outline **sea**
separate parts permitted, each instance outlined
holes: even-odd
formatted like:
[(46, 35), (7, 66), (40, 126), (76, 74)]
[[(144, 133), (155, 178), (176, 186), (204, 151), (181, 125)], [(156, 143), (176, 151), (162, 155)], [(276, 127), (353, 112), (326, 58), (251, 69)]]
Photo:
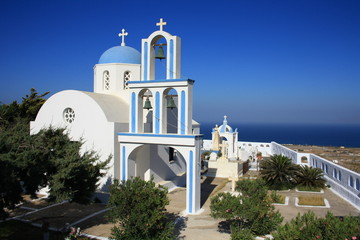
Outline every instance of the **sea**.
[[(317, 124), (268, 124), (252, 123), (253, 124), (238, 123), (240, 124), (232, 123), (230, 125), (233, 129), (237, 128), (239, 133), (238, 138), (239, 141), (259, 142), (269, 142), (273, 141), (282, 144), (316, 145), (321, 146), (329, 146), (360, 147), (360, 124), (356, 125), (341, 125), (339, 124), (335, 125), (325, 124), (321, 125)], [(212, 123), (201, 123), (201, 134), (203, 134), (205, 139), (211, 139), (211, 134), (212, 130), (216, 125)]]

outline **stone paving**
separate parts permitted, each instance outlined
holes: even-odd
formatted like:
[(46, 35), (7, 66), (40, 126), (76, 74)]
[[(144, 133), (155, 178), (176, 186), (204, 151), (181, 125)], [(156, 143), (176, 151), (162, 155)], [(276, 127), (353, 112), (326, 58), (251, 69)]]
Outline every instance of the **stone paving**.
[[(59, 205), (50, 206), (42, 200), (39, 202), (31, 202), (23, 205), (24, 209), (20, 209), (13, 214), (18, 216), (16, 219), (30, 221), (34, 226), (39, 226), (43, 220), (50, 222), (50, 226), (54, 228), (59, 229), (67, 223), (73, 223), (76, 227), (80, 227), (84, 233), (100, 237), (97, 239), (105, 239), (110, 236), (112, 224), (106, 219), (106, 206), (100, 204), (84, 205), (80, 205), (73, 203), (66, 203)], [(230, 239), (230, 234), (219, 229), (222, 220), (216, 220), (210, 217), (210, 198), (219, 192), (226, 191), (231, 191), (231, 183), (227, 179), (204, 177), (202, 178), (201, 198), (202, 212), (197, 215), (192, 215), (184, 216), (184, 212), (186, 204), (186, 188), (178, 188), (168, 194), (170, 203), (167, 207), (168, 211), (178, 216), (177, 221), (178, 239), (182, 239), (215, 240)], [(290, 220), (295, 217), (298, 213), (302, 214), (310, 210), (315, 212), (319, 216), (323, 217), (329, 210), (336, 216), (345, 216), (347, 215), (360, 216), (360, 211), (338, 196), (328, 189), (325, 189), (324, 193), (315, 193), (297, 192), (294, 190), (287, 192), (281, 192), (282, 195), (288, 196), (290, 200), (288, 206), (279, 205), (275, 206), (284, 217), (285, 222)], [(295, 206), (295, 198), (301, 195), (320, 195), (327, 199), (330, 204), (330, 208), (302, 207)], [(23, 215), (25, 211), (26, 215)]]

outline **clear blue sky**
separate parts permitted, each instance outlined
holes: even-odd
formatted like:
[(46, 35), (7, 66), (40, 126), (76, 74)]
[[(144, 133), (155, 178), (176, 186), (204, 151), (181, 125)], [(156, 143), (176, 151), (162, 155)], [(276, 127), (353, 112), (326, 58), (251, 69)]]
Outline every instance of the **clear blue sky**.
[(161, 16), (167, 23), (163, 30), (182, 38), (182, 75), (195, 80), (194, 99), (194, 118), (200, 122), (221, 122), (224, 114), (228, 115), (229, 122), (244, 123), (252, 122), (287, 123), (321, 123), (360, 124), (360, 0), (292, 1), (288, 0), (278, 1), (235, 0), (213, 1), (123, 1), (82, 1), (36, 1), (1, 0), (0, 5), (0, 76), (1, 82), (0, 101), (6, 103), (20, 99), (33, 87), (41, 93), (49, 90), (52, 94), (65, 89), (93, 91), (93, 67), (103, 52), (121, 42), (117, 35), (124, 27), (129, 33), (126, 44), (140, 50), (141, 38), (146, 38), (158, 28), (155, 24)]

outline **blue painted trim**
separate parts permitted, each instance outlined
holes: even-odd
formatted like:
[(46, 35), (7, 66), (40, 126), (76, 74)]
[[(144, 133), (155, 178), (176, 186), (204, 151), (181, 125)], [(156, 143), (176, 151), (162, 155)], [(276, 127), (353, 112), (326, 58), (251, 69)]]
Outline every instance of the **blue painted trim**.
[(186, 118), (185, 114), (186, 116), (185, 108), (186, 110), (185, 106), (186, 107), (185, 91), (183, 91), (185, 90), (181, 91), (181, 114), (180, 112), (181, 118), (180, 126), (181, 128), (181, 134), (185, 134)]
[(160, 132), (160, 96), (159, 92), (156, 92), (155, 99), (155, 133), (159, 134)]
[(195, 138), (195, 139), (199, 138), (203, 136), (203, 134), (195, 135), (187, 135), (169, 134), (161, 134), (143, 133), (117, 133), (118, 136), (131, 136), (148, 137), (161, 137), (168, 138), (166, 137), (179, 138)]
[(190, 151), (189, 162), (189, 197), (188, 201), (189, 209), (189, 213), (193, 213), (193, 200), (192, 202), (193, 194), (193, 151)]
[(133, 91), (131, 99), (131, 132), (135, 133), (136, 127), (136, 95)]
[[(158, 83), (164, 82), (168, 82), (166, 83), (173, 82), (179, 82), (186, 81), (192, 83), (196, 82), (194, 81), (196, 80), (188, 79), (159, 79), (157, 80), (151, 80), (152, 83), (155, 83), (160, 82)], [(128, 84), (138, 84), (145, 83), (144, 81), (129, 81)], [(148, 79), (143, 79), (146, 80)]]
[(122, 181), (126, 181), (126, 175), (125, 177), (126, 173), (126, 149), (124, 145), (122, 148), (122, 174), (121, 179)]
[(170, 40), (170, 78), (172, 79), (174, 76), (174, 47), (173, 40)]
[(148, 80), (148, 60), (149, 62), (148, 55), (148, 44), (146, 41), (144, 44), (144, 80)]

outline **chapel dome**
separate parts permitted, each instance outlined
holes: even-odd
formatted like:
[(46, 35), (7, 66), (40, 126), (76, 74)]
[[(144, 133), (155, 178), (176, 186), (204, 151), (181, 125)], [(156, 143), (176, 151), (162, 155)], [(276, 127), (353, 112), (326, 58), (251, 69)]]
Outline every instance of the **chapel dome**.
[(120, 63), (137, 64), (141, 64), (141, 55), (139, 51), (131, 47), (125, 46), (115, 46), (105, 51), (101, 56), (98, 63), (100, 64), (113, 63)]
[(232, 127), (227, 124), (227, 116), (224, 116), (223, 124), (219, 127), (219, 132), (222, 133), (227, 133), (225, 132), (233, 133), (233, 131)]

